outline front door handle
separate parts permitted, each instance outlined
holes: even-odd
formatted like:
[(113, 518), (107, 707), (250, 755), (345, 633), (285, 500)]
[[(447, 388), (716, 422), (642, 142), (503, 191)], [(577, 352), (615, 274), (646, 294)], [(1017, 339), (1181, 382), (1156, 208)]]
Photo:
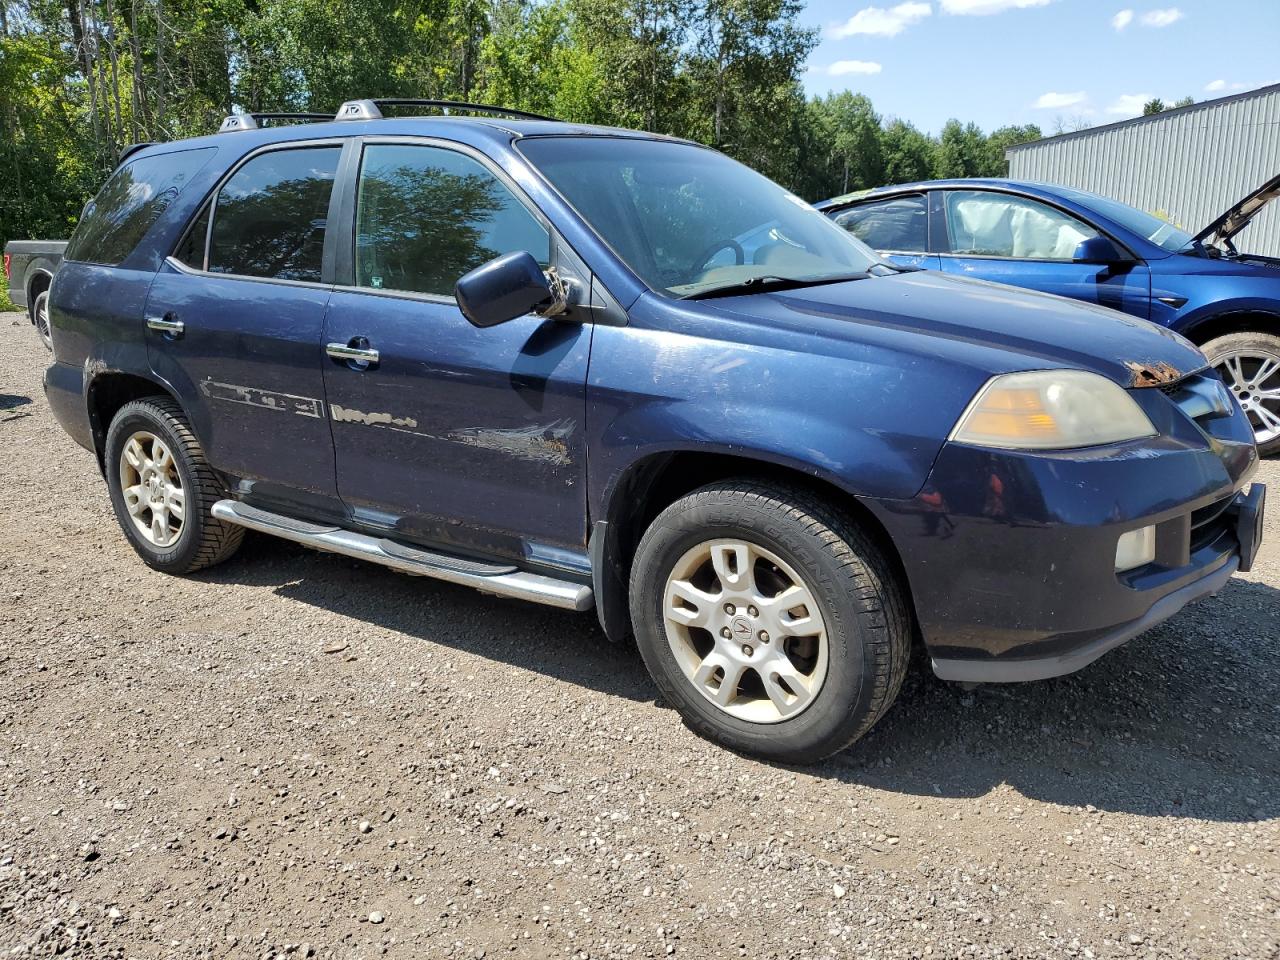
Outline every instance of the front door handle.
[(333, 342), (326, 344), (326, 354), (336, 360), (346, 362), (356, 369), (366, 369), (377, 364), (380, 358), (379, 351), (368, 346), (368, 340), (363, 337), (354, 337), (347, 343)]
[(162, 333), (171, 339), (177, 339), (183, 335), (185, 328), (183, 321), (174, 318), (172, 314), (167, 314), (163, 317), (148, 317), (145, 322), (148, 329), (157, 331)]

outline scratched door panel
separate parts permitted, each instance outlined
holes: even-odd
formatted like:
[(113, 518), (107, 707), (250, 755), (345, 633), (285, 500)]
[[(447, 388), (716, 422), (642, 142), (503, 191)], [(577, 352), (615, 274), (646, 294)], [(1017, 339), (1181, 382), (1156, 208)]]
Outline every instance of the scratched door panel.
[(321, 341), (324, 312), (330, 289), (324, 287), (182, 272), (166, 262), (153, 283), (148, 302), (148, 316), (173, 317), (185, 325), (178, 339), (152, 330), (147, 333), (151, 366), (180, 396), (211, 464), (242, 482), (241, 492), (261, 502), (299, 503), (308, 510), (337, 511), (342, 507), (337, 498), (332, 440), (325, 412)]
[(584, 417), (586, 376), (591, 327), (528, 316), (488, 329), (473, 328), (454, 303), (336, 289), (324, 321), (326, 343), (363, 338), (379, 353), (378, 365), (362, 370), (346, 362), (327, 361), (325, 383), (337, 460), (339, 494), (361, 522), (385, 526), (411, 538), (487, 552), (518, 552), (521, 538), (581, 548), (586, 539)]

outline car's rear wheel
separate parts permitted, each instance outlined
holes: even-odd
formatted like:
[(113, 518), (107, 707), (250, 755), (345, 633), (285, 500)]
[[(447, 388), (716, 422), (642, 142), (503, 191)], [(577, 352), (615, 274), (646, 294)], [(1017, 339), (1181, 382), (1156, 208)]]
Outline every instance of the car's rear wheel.
[(49, 315), (49, 291), (43, 291), (35, 299), (33, 305), (33, 324), (39, 337), (46, 348), (52, 351), (52, 342)]
[(105, 468), (113, 509), (130, 544), (148, 565), (168, 573), (187, 573), (219, 563), (233, 554), (243, 540), (244, 528), (214, 519), (209, 512), (212, 505), (227, 494), (208, 463), (178, 404), (168, 397), (152, 397), (124, 404), (113, 420), (105, 443)]
[(1239, 401), (1253, 426), (1259, 451), (1265, 456), (1280, 454), (1280, 336), (1258, 332), (1240, 332), (1219, 337), (1203, 345), (1202, 349)]
[(672, 504), (655, 519), (643, 537), (634, 560), (630, 588), (634, 631), (642, 656), (657, 685), (695, 731), (733, 749), (786, 762), (812, 762), (845, 748), (865, 733), (886, 711), (899, 690), (908, 662), (911, 632), (902, 588), (882, 552), (848, 517), (805, 490), (740, 480), (706, 486)]

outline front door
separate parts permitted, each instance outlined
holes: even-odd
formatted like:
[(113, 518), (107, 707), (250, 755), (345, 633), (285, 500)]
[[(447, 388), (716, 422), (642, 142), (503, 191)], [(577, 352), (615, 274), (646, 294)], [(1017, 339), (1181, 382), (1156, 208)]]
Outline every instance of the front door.
[(329, 207), (342, 146), (331, 143), (274, 150), (254, 155), (230, 176), (198, 216), (154, 280), (146, 306), (148, 351), (152, 368), (181, 398), (211, 465), (233, 477), (240, 494), (262, 505), (339, 514), (331, 433), (325, 414), (322, 339), (324, 314), (331, 290), (320, 275)]
[(993, 191), (953, 190), (945, 194), (948, 251), (941, 256), (943, 272), (1038, 290), (1119, 310), (1146, 319), (1150, 311), (1150, 272), (1143, 262), (1131, 259), (1107, 264), (1076, 262), (1072, 258), (1081, 241), (1100, 235), (1096, 229), (1066, 212), (1027, 197)]
[(939, 269), (939, 256), (930, 253), (930, 217), (928, 199), (924, 193), (909, 193), (864, 202), (837, 213), (833, 218), (836, 223), (867, 244), (889, 261), (902, 266), (924, 269)]
[[(402, 141), (365, 143), (356, 182), (354, 245), (344, 260), (350, 283), (335, 290), (326, 315), (325, 340), (338, 355), (325, 360), (325, 381), (337, 459), (339, 493), (358, 522), (421, 541), (518, 559), (531, 540), (581, 551), (586, 539), (584, 401), (591, 326), (527, 316), (492, 328), (476, 329), (463, 317), (452, 294), (460, 275), (500, 254), (525, 249), (545, 266), (553, 256), (550, 228), (516, 195), (515, 188), (475, 157), (447, 147)], [(376, 359), (346, 359), (342, 347), (375, 352)]]

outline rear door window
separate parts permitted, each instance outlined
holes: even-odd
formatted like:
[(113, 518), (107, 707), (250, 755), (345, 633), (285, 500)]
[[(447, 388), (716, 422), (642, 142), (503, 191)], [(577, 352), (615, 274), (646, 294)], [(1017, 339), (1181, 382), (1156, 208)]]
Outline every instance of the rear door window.
[(149, 229), (191, 180), (216, 152), (216, 148), (207, 148), (140, 157), (120, 167), (93, 200), (88, 204), (65, 253), (67, 260), (117, 266), (132, 252)]
[(877, 251), (908, 253), (926, 253), (928, 249), (928, 213), (926, 197), (922, 193), (863, 203), (835, 216), (835, 222)]
[(319, 283), (329, 206), (341, 150), (340, 145), (277, 150), (255, 156), (238, 169), (219, 190), (215, 202), (206, 266), (208, 272)]
[(493, 172), (472, 158), (452, 150), (422, 145), (375, 144), (365, 147), (360, 170), (356, 213), (355, 280), (357, 286), (452, 297), (456, 281), (465, 273), (498, 256), (515, 251), (528, 251), (544, 268), (549, 263), (550, 241), (548, 230)]

